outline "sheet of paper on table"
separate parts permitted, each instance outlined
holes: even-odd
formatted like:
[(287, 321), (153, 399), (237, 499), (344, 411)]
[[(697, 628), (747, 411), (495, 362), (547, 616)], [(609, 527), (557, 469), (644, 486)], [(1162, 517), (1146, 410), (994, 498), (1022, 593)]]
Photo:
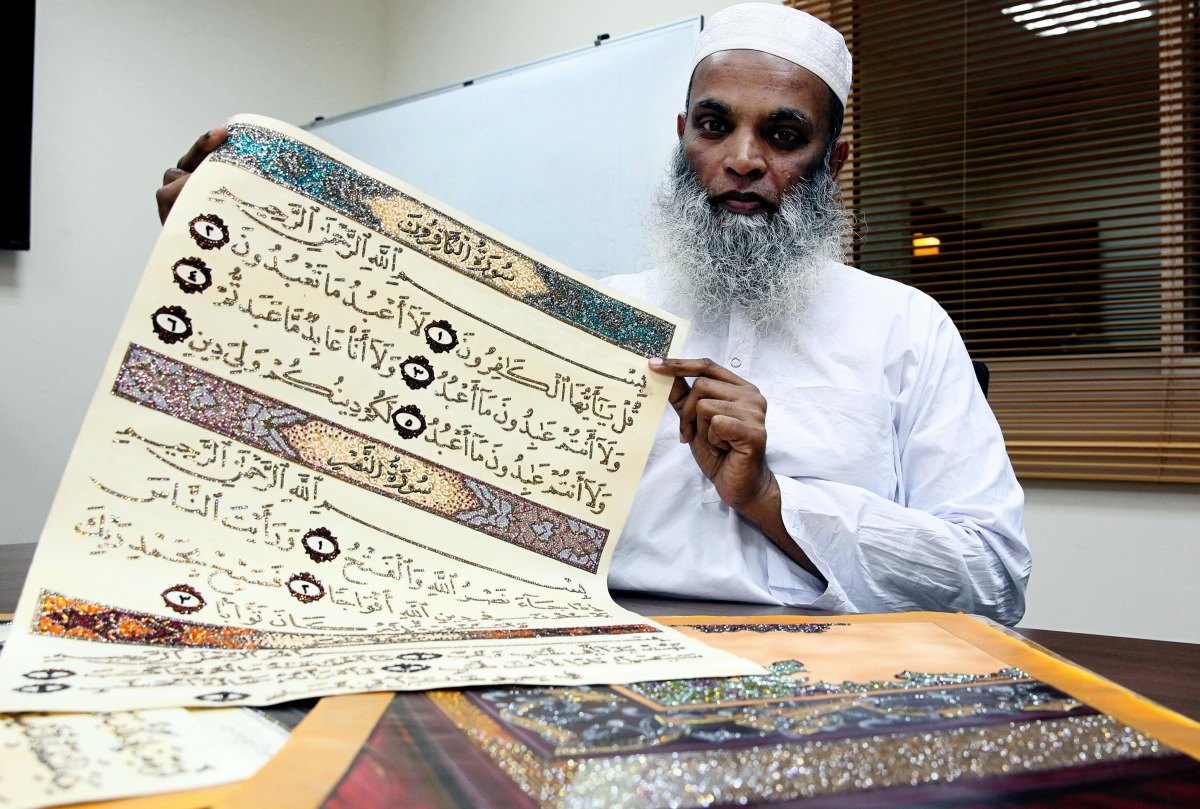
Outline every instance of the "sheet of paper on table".
[[(249, 778), (280, 749), (289, 734), (281, 725), (248, 708), (179, 709), (172, 708), (111, 713), (67, 714), (0, 714), (0, 806), (4, 809), (30, 809), (188, 790), (187, 795), (197, 796), (196, 790), (206, 790), (195, 806), (215, 797), (210, 789)], [(11, 630), (11, 620), (0, 615), (0, 656)]]
[(759, 667), (616, 607), (606, 591), (606, 571), (666, 401), (669, 379), (649, 373), (646, 358), (671, 354), (687, 324), (587, 280), (284, 124), (250, 116), (233, 119), (229, 140), (195, 173), (166, 223), (112, 352), (56, 497), (16, 613), (15, 634), (0, 661), (0, 711), (114, 710), (169, 706), (262, 705), (305, 696), (508, 682), (571, 684), (754, 673)]
[(283, 744), (288, 734), (249, 710), (224, 708), (197, 710), (167, 708), (111, 713), (26, 714), (0, 715), (0, 748), (5, 760), (0, 772), (0, 806), (10, 809), (27, 809), (210, 787), (243, 780), (254, 774)]

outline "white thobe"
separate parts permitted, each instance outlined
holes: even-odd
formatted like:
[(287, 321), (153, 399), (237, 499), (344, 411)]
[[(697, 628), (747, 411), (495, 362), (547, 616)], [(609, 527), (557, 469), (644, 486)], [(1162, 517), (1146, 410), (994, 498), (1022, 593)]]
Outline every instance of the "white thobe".
[[(825, 577), (825, 582), (801, 568), (722, 500), (679, 439), (678, 417), (668, 406), (609, 572), (610, 587), (682, 597), (791, 605), (852, 612), (886, 612), (910, 610), (967, 611), (1012, 624), (1021, 618), (1031, 559), (1022, 524), (1023, 494), (1012, 471), (999, 426), (979, 386), (958, 330), (938, 304), (919, 290), (842, 265), (829, 265), (826, 285), (799, 327), (800, 340), (761, 336), (739, 311), (717, 320), (694, 320), (681, 355), (710, 358), (757, 386), (768, 401), (766, 461), (780, 484), (783, 520), (793, 540)], [(605, 282), (685, 317), (651, 272), (608, 278)]]

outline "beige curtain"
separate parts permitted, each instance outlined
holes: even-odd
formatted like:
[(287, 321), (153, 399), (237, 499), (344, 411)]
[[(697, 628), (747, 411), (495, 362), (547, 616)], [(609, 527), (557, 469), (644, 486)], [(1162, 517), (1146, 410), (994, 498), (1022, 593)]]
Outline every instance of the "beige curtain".
[(903, 280), (933, 295), (954, 317), (974, 358), (988, 363), (993, 376), (990, 397), (1020, 477), (1200, 482), (1200, 319), (1197, 248), (1196, 2), (1140, 0), (1062, 0), (988, 2), (849, 0), (790, 2), (832, 22), (846, 35), (856, 61), (848, 119), (853, 169), (844, 188), (849, 204), (862, 212), (866, 225), (854, 259), (863, 270)]

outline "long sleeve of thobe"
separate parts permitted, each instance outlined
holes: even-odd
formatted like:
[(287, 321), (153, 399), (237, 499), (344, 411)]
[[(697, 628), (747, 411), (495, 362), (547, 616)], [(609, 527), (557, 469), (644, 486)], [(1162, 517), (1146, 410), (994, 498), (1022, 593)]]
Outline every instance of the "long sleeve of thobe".
[(994, 418), (981, 392), (961, 340), (948, 319), (939, 318), (932, 324), (923, 362), (909, 366), (892, 414), (897, 489), (890, 498), (855, 485), (803, 475), (777, 475), (782, 494), (784, 522), (791, 536), (827, 578), (826, 587), (781, 555), (771, 557), (769, 587), (785, 603), (801, 603), (824, 609), (879, 612), (919, 609), (958, 610), (987, 615), (1005, 623), (1015, 623), (1024, 612), (1024, 588), (1031, 562), (1021, 522), (1023, 495), (1015, 480)]

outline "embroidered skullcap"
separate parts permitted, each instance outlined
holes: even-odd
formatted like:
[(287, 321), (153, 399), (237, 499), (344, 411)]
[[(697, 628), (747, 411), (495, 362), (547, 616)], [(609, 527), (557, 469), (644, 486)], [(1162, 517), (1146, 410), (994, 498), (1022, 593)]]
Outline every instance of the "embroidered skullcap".
[(773, 3), (745, 3), (726, 8), (713, 15), (698, 38), (693, 63), (693, 70), (707, 56), (725, 50), (756, 50), (780, 57), (807, 69), (823, 80), (845, 107), (849, 95), (852, 73), (852, 57), (841, 34), (834, 28), (806, 12)]

